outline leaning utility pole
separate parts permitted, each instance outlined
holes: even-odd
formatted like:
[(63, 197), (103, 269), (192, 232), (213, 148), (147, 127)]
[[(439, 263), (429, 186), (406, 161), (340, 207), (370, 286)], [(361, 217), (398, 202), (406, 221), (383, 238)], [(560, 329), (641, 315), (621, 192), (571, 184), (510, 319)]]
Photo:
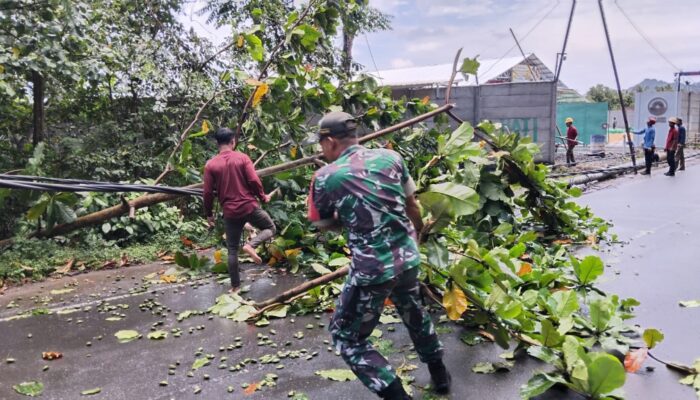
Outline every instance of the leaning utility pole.
[[(625, 126), (626, 137), (628, 142), (632, 162), (632, 166), (636, 167), (636, 159), (632, 142), (628, 120), (621, 87), (613, 51), (609, 34), (607, 24), (603, 7), (602, 0), (598, 0), (599, 7), (610, 56), (615, 77), (619, 99), (620, 101), (623, 118)], [(635, 175), (637, 172), (636, 168), (634, 168)]]

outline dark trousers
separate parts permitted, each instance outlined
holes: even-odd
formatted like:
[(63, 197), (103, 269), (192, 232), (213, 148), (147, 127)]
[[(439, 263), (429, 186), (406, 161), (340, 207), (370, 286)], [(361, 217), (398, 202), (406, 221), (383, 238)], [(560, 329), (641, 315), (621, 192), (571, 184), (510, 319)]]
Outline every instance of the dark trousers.
[[(345, 283), (329, 326), (334, 345), (346, 363), (365, 386), (376, 393), (386, 389), (397, 377), (396, 373), (384, 356), (377, 351), (369, 340), (371, 334), (378, 323), (387, 298), (391, 299), (408, 331), (420, 360), (426, 363), (442, 359), (443, 347), (435, 331), (430, 315), (424, 310), (420, 301), (420, 288), (417, 276), (419, 267), (415, 267), (382, 284), (366, 286), (356, 286)], [(366, 398), (359, 395), (355, 398)]]
[(245, 223), (249, 223), (259, 230), (258, 234), (246, 244), (254, 248), (271, 238), (275, 234), (276, 230), (274, 223), (268, 214), (259, 207), (249, 214), (241, 218), (232, 219), (228, 218), (224, 219), (228, 252), (228, 269), (232, 287), (240, 287), (240, 278), (238, 262), (238, 254), (242, 233)]
[(667, 162), (669, 166), (669, 170), (668, 173), (674, 175), (676, 170), (675, 151), (671, 150), (667, 150), (666, 152), (667, 156)]
[(575, 163), (574, 154), (574, 147), (572, 146), (568, 146), (566, 152), (566, 160), (567, 164), (570, 164)]
[(645, 147), (644, 151), (645, 167), (645, 172), (650, 175), (653, 159), (654, 151), (651, 149), (646, 149)]
[(677, 150), (675, 154), (675, 159), (677, 163), (679, 171), (680, 170), (685, 170), (685, 164), (684, 149), (684, 145), (679, 144)]

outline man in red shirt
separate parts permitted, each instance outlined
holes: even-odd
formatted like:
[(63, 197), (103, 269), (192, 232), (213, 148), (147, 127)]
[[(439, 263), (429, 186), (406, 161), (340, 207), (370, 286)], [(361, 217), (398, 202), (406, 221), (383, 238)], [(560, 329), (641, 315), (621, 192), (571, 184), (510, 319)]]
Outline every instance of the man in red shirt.
[(578, 143), (577, 139), (578, 133), (576, 128), (573, 124), (574, 120), (569, 116), (565, 121), (566, 126), (568, 127), (567, 132), (567, 142), (566, 159), (567, 165), (576, 165), (573, 152), (575, 147)]
[(215, 189), (220, 204), (223, 210), (228, 252), (228, 268), (232, 287), (231, 292), (237, 292), (240, 287), (240, 278), (238, 264), (238, 253), (242, 231), (245, 224), (249, 223), (260, 230), (258, 234), (243, 246), (242, 250), (250, 256), (257, 265), (263, 262), (254, 249), (260, 244), (272, 238), (276, 231), (275, 225), (268, 214), (260, 208), (256, 198), (265, 203), (270, 202), (270, 196), (264, 192), (262, 184), (249, 157), (241, 152), (234, 151), (235, 146), (234, 133), (230, 128), (219, 128), (214, 135), (219, 147), (219, 154), (208, 161), (204, 170), (204, 184), (203, 191), (205, 215), (210, 226), (214, 226), (214, 217), (212, 213), (212, 208)]
[(667, 162), (669, 165), (669, 171), (663, 175), (670, 176), (675, 176), (676, 166), (675, 158), (675, 154), (678, 148), (679, 140), (679, 133), (677, 127), (676, 129), (677, 120), (674, 116), (668, 120), (669, 126), (669, 130), (666, 142), (665, 149), (667, 156)]

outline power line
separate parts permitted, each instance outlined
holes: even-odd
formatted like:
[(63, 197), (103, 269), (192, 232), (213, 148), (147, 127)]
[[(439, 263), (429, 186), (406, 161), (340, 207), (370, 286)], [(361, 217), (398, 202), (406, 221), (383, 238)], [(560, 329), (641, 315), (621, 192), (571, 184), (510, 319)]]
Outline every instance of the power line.
[(377, 76), (379, 76), (379, 71), (373, 55), (369, 41), (367, 37), (367, 34), (363, 34), (368, 48), (371, 59), (377, 73)]
[(618, 3), (618, 0), (615, 0), (614, 3), (616, 6), (638, 34), (644, 39), (655, 52), (673, 68), (677, 71), (682, 70), (679, 68), (664, 55), (657, 46), (653, 43), (649, 37), (647, 37), (629, 16)]
[[(560, 5), (561, 0), (557, 0), (554, 6), (547, 11), (524, 35), (520, 37), (520, 41), (523, 42), (543, 21), (550, 16), (553, 11)], [(517, 47), (517, 45), (513, 45), (493, 64), (485, 71), (481, 74), (486, 74), (508, 55), (512, 51)]]

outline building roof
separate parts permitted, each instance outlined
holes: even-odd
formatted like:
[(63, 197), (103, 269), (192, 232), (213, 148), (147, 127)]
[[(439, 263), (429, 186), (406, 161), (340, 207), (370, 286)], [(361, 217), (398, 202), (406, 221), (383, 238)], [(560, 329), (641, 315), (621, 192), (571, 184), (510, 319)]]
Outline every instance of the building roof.
[[(497, 59), (487, 59), (479, 60), (480, 64), (476, 77), (470, 74), (457, 73), (454, 82), (454, 86), (466, 86), (507, 81), (529, 81), (552, 80), (553, 74), (533, 53), (524, 57), (520, 56)], [(444, 86), (448, 84), (453, 68), (452, 63), (378, 71), (366, 73), (376, 78), (380, 85), (384, 86), (399, 87)]]

